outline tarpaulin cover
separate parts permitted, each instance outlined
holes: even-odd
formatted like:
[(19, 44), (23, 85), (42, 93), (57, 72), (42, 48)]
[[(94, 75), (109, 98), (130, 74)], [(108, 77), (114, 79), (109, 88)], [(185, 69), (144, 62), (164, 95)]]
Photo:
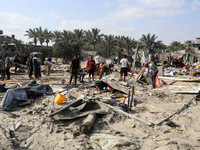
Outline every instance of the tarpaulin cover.
[(23, 89), (17, 88), (15, 89), (11, 89), (7, 90), (7, 91), (3, 99), (1, 104), (6, 110), (10, 110), (10, 109), (15, 101), (18, 100), (28, 100), (28, 98), (25, 90)]

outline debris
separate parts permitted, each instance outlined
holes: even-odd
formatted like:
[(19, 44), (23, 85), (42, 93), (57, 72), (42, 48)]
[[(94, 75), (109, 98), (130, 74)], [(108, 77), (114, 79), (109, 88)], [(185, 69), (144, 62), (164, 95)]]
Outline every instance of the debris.
[(137, 117), (127, 113), (115, 107), (111, 106), (107, 104), (106, 104), (108, 107), (112, 109), (116, 112), (120, 114), (122, 114), (132, 119), (134, 119), (143, 123), (149, 126), (153, 126), (155, 124), (151, 123), (151, 124), (141, 119), (140, 119)]
[(97, 143), (101, 146), (101, 149), (105, 150), (114, 148), (115, 146), (119, 146), (130, 145), (132, 143), (131, 140), (125, 137), (119, 137), (111, 135), (105, 134), (92, 134), (90, 138), (90, 140), (91, 140)]
[(179, 109), (171, 115), (158, 123), (155, 125), (160, 125), (164, 122), (168, 120), (168, 119), (172, 117), (176, 114), (178, 114), (184, 110), (185, 108), (189, 107), (189, 106), (194, 99), (195, 101), (196, 97), (198, 97), (200, 95), (200, 91), (197, 96), (196, 96), (192, 99), (186, 104), (181, 108)]
[(80, 132), (85, 134), (89, 133), (91, 128), (94, 124), (97, 117), (98, 116), (94, 113), (90, 113), (87, 117), (83, 122), (83, 123), (80, 127)]
[(14, 124), (9, 124), (8, 127), (10, 130), (15, 131), (17, 130), (21, 123), (22, 119), (22, 117), (20, 117), (20, 118), (16, 120)]

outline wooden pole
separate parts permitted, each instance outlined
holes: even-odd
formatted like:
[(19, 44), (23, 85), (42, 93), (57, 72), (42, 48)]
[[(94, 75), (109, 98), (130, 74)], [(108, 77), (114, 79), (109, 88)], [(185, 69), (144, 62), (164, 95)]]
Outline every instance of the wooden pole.
[(129, 103), (130, 106), (129, 107), (130, 112), (132, 108), (132, 103), (134, 100), (133, 96), (134, 94), (134, 87), (133, 85), (132, 91), (130, 105)]
[(94, 113), (92, 113), (88, 115), (86, 119), (85, 119), (83, 123), (80, 127), (80, 132), (85, 134), (89, 133), (91, 128), (94, 124), (97, 117), (98, 116)]
[(137, 55), (139, 44), (138, 42), (137, 44), (136, 51), (134, 56), (134, 60), (132, 66), (132, 72), (131, 76), (133, 76), (135, 68), (136, 57)]

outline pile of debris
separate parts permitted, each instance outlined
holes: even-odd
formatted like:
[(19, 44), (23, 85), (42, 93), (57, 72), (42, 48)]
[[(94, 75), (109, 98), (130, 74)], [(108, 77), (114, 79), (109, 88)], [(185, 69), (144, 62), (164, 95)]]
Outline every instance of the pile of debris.
[[(139, 73), (132, 76), (128, 76), (126, 82), (119, 81), (118, 77), (119, 73), (116, 68), (114, 73), (103, 77), (102, 80), (97, 80), (98, 76), (95, 82), (87, 82), (79, 83), (78, 87), (60, 82), (64, 80), (69, 80), (70, 72), (52, 73), (50, 78), (37, 79), (27, 83), (22, 83), (25, 77), (19, 76), (15, 80), (16, 84), (15, 88), (9, 88), (2, 86), (4, 90), (1, 102), (2, 106), (0, 119), (5, 121), (0, 123), (0, 149), (57, 149), (74, 149), (160, 149), (192, 149), (193, 147), (200, 148), (199, 139), (198, 135), (200, 131), (198, 126), (199, 116), (195, 113), (200, 107), (198, 103), (200, 95), (199, 92), (194, 94), (181, 96), (173, 93), (174, 89), (178, 89), (179, 85), (163, 84), (154, 89), (149, 89), (150, 83), (149, 78), (143, 80), (144, 69)], [(176, 76), (174, 84), (183, 83), (183, 78), (180, 82)], [(159, 82), (169, 79), (159, 76)], [(187, 122), (192, 122), (191, 127)], [(191, 79), (192, 82), (196, 82), (195, 79)], [(173, 80), (174, 76), (169, 81)], [(198, 85), (195, 89), (198, 90)]]

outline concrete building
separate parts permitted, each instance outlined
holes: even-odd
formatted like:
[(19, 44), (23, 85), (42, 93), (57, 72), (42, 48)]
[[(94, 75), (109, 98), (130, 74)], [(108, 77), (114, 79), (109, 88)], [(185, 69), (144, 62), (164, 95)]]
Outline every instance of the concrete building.
[(12, 51), (16, 50), (15, 44), (13, 43), (14, 35), (11, 36), (3, 35), (3, 32), (4, 31), (0, 30), (0, 50), (3, 51), (8, 51), (8, 50)]
[(198, 37), (197, 39), (196, 37), (196, 42), (191, 44), (190, 44), (192, 48), (190, 51), (191, 53), (195, 54), (199, 54), (200, 56), (200, 37)]

